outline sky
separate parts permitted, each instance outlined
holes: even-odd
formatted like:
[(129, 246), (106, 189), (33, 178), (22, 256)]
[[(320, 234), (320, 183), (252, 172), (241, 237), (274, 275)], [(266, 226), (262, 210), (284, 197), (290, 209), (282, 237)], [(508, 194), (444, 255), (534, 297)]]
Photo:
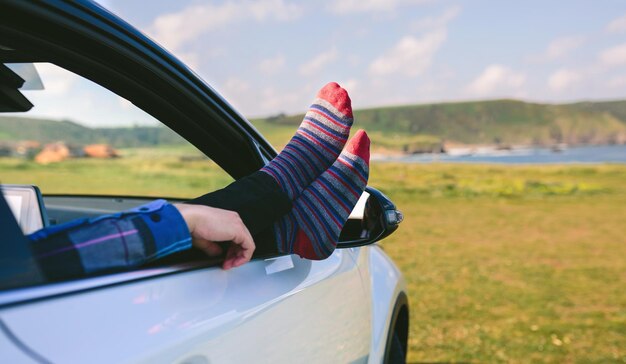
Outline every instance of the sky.
[[(244, 115), (251, 117), (304, 112), (319, 89), (327, 82), (336, 81), (349, 91), (355, 109), (390, 105), (501, 98), (512, 98), (538, 102), (565, 102), (626, 98), (626, 0), (588, 1), (555, 1), (362, 0), (306, 1), (284, 0), (150, 0), (98, 0), (100, 4), (139, 29), (178, 57), (221, 94)], [(110, 102), (109, 111), (122, 113), (130, 110), (128, 102)], [(76, 118), (89, 119), (94, 124), (105, 122), (96, 117), (84, 117), (90, 108), (84, 108)], [(86, 84), (81, 87), (81, 95), (88, 98), (96, 88)], [(132, 113), (135, 122), (144, 123)]]

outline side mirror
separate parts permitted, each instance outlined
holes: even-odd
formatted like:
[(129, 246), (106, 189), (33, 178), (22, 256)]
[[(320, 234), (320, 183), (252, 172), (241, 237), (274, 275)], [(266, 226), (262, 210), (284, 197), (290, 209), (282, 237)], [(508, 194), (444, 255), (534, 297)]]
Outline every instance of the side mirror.
[(374, 188), (368, 186), (353, 211), (341, 232), (337, 248), (345, 248), (362, 246), (374, 243), (390, 235), (396, 230), (403, 219), (403, 214), (398, 210), (393, 202), (381, 192)]

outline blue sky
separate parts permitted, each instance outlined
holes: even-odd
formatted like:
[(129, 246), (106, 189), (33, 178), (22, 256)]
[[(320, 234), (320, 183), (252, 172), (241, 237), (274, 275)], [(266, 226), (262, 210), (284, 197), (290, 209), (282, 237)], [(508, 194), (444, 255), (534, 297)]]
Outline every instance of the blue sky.
[(101, 4), (144, 32), (179, 57), (245, 115), (251, 117), (304, 111), (319, 88), (329, 81), (337, 81), (349, 90), (355, 108), (414, 103), (501, 98), (513, 98), (543, 102), (566, 102), (587, 99), (611, 99), (626, 98), (626, 2), (622, 0), (586, 1), (516, 1), (379, 0), (292, 1), (288, 0), (224, 0), (220, 1), (180, 0), (100, 0)]

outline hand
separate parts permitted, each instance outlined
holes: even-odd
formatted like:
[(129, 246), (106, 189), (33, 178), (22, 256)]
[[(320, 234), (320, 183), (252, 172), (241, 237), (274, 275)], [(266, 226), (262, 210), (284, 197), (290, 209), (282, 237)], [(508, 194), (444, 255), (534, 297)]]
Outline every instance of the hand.
[(226, 254), (225, 260), (223, 264), (223, 269), (229, 269), (235, 267), (239, 267), (250, 260), (255, 249), (255, 245), (250, 233), (236, 212), (201, 205), (181, 204), (174, 204), (181, 214), (186, 222), (188, 226), (192, 239), (193, 246), (204, 251), (210, 256), (217, 256), (222, 254), (222, 248), (216, 243), (227, 241), (231, 243)]

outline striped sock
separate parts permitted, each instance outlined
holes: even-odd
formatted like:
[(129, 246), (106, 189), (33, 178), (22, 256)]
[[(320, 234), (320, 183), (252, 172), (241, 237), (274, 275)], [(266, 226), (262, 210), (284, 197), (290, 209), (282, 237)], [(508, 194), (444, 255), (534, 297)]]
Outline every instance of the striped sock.
[(295, 201), (292, 211), (275, 223), (274, 228), (278, 250), (283, 253), (295, 253), (304, 258), (315, 260), (324, 259), (334, 252), (340, 232), (366, 186), (369, 172), (369, 139), (364, 131), (359, 130), (349, 142), (335, 163), (308, 187), (302, 193)]
[(306, 188), (310, 183), (331, 166), (341, 151), (348, 137), (353, 120), (351, 101), (346, 91), (334, 82), (326, 84), (319, 92), (296, 133), (278, 156), (260, 170), (272, 176), (281, 188), (293, 201), (297, 198), (302, 190)]

